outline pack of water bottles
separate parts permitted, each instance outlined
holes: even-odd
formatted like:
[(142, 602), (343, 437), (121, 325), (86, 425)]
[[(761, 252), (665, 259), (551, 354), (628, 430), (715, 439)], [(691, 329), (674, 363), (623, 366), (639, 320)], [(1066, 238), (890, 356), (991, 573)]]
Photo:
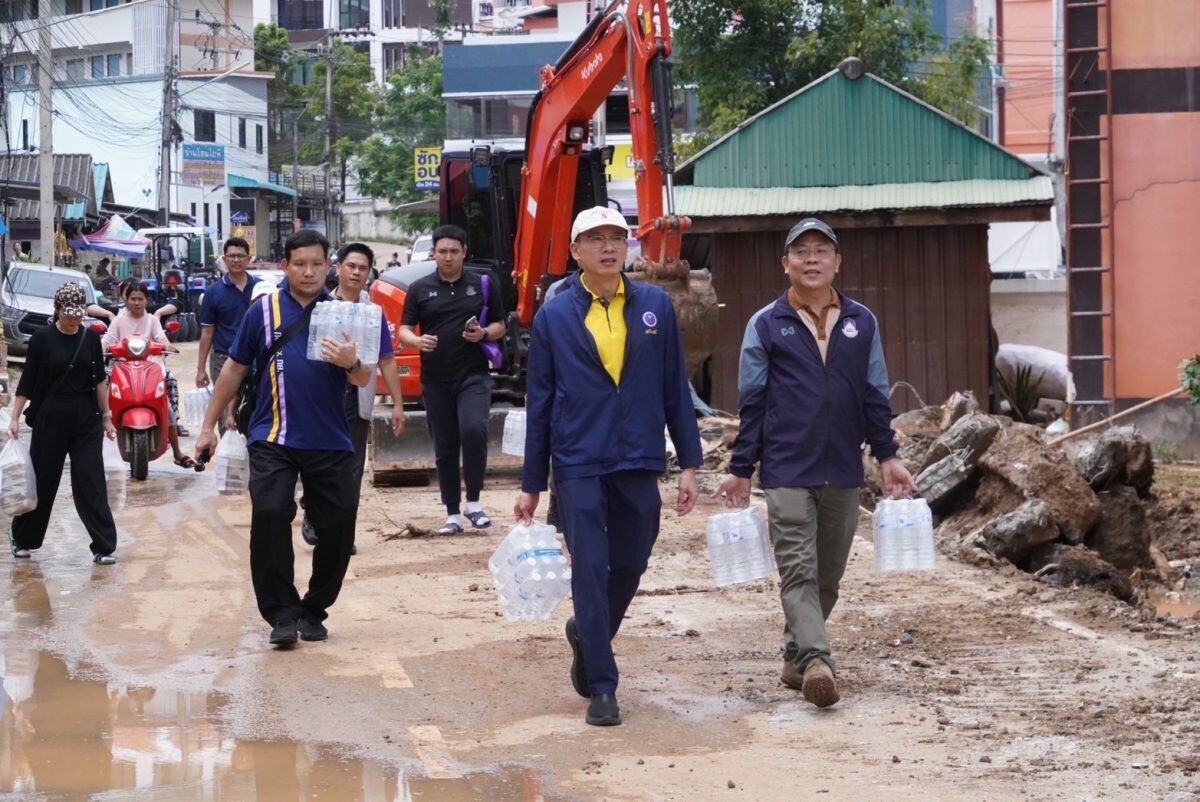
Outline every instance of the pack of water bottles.
[(506, 414), (505, 418), (502, 441), (502, 453), (513, 456), (524, 456), (526, 425), (526, 411), (522, 409), (513, 409)]
[(343, 342), (347, 335), (356, 343), (358, 357), (366, 366), (378, 363), (383, 310), (375, 304), (328, 301), (317, 304), (312, 314), (307, 345), (307, 357), (311, 360), (321, 361), (320, 343), (326, 336)]
[(248, 491), (249, 475), (249, 456), (245, 438), (235, 430), (227, 430), (222, 436), (219, 442), (215, 459), (215, 481), (218, 492), (223, 495), (242, 495)]
[(126, 480), (129, 473), (129, 466), (123, 459), (116, 441), (104, 438), (102, 448), (102, 453), (107, 495), (110, 509), (115, 512), (123, 508), (126, 500)]
[(932, 513), (925, 498), (911, 499), (883, 499), (876, 507), (873, 518), (875, 549), (875, 566), (878, 571), (922, 571), (935, 569), (935, 547), (934, 543)]
[(211, 386), (203, 388), (197, 388), (184, 393), (182, 400), (181, 421), (185, 426), (193, 426), (198, 427), (202, 425), (207, 408), (213, 392)]
[(36, 479), (32, 462), (28, 449), (22, 440), (10, 440), (0, 451), (0, 514), (8, 516), (17, 516), (34, 510), (37, 506), (37, 494)]
[(510, 621), (529, 621), (549, 619), (570, 590), (571, 572), (555, 527), (535, 522), (531, 526), (520, 525), (514, 526), (489, 560), (489, 566), (503, 615)]
[(710, 561), (715, 583), (719, 587), (763, 579), (775, 575), (776, 567), (765, 516), (760, 508), (748, 507), (744, 509), (717, 514), (710, 517), (705, 525)]

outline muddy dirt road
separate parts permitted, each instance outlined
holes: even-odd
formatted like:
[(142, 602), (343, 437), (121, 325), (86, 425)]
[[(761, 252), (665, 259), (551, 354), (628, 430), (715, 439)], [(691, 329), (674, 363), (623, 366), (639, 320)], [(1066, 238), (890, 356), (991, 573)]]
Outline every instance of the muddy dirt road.
[[(607, 730), (583, 725), (584, 706), (568, 682), (569, 653), (561, 634), (567, 606), (550, 622), (514, 625), (499, 617), (485, 562), (507, 525), (516, 485), (510, 477), (492, 477), (482, 499), (499, 520), (492, 533), (451, 538), (397, 538), (407, 522), (429, 528), (441, 522), (434, 488), (367, 491), (360, 521), (359, 552), (330, 621), (330, 640), (276, 652), (256, 611), (247, 571), (248, 500), (216, 496), (210, 475), (182, 471), (165, 460), (153, 463), (149, 482), (127, 484), (117, 519), (123, 539), (117, 567), (94, 566), (64, 490), (45, 546), (33, 559), (0, 566), (0, 627), (5, 695), (0, 745), (0, 798), (207, 800), (389, 800), (1200, 799), (1200, 620), (1154, 616), (1093, 592), (1051, 589), (1026, 576), (942, 561), (927, 575), (876, 575), (866, 526), (857, 541), (831, 631), (844, 689), (841, 704), (820, 712), (778, 683), (780, 615), (774, 582), (712, 590), (701, 535), (709, 501), (686, 520), (668, 516), (648, 573), (617, 644), (625, 725)], [(304, 580), (309, 553), (296, 526), (297, 577)]]

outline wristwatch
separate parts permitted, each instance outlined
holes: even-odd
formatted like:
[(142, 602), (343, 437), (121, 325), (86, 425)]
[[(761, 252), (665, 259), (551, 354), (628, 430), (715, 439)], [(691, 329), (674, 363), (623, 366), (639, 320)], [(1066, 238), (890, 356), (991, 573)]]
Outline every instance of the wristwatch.
[(346, 372), (351, 374), (355, 372), (362, 366), (361, 359), (356, 359), (356, 361), (350, 368), (346, 369)]

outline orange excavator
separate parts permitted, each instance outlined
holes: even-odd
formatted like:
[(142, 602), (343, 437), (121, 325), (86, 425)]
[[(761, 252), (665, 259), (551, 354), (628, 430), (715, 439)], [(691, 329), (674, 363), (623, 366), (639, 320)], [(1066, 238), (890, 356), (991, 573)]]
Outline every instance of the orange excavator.
[[(505, 413), (524, 398), (524, 368), (532, 321), (548, 286), (576, 268), (568, 253), (570, 224), (580, 210), (609, 203), (603, 167), (613, 151), (588, 144), (592, 117), (622, 80), (628, 93), (638, 217), (635, 231), (641, 254), (632, 266), (631, 278), (659, 284), (670, 295), (680, 321), (689, 371), (694, 374), (711, 354), (714, 345), (717, 302), (707, 271), (693, 271), (679, 256), (690, 219), (675, 214), (672, 179), (675, 158), (671, 133), (670, 36), (666, 0), (614, 0), (591, 21), (553, 66), (542, 67), (540, 90), (531, 104), (524, 150), (511, 150), (494, 143), (444, 153), (440, 171), (439, 219), (462, 227), (468, 233), (468, 269), (488, 272), (503, 292), (510, 311), (504, 345), (506, 368), (494, 373), (489, 466), (520, 462), (505, 458), (499, 451)], [(373, 426), (372, 478), (375, 485), (426, 480), (432, 467), (431, 444), (423, 411), (410, 412), (406, 434), (398, 438), (391, 434), (388, 413), (378, 411)], [(372, 286), (371, 299), (381, 306), (396, 343), (405, 294), (412, 282), (436, 269), (431, 261), (389, 269)], [(398, 351), (397, 358), (406, 402), (420, 400), (419, 355), (410, 349)]]

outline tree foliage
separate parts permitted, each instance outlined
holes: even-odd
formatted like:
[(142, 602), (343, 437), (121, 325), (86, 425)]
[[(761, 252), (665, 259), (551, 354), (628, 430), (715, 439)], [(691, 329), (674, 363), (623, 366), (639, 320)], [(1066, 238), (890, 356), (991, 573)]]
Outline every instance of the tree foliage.
[[(356, 158), (354, 163), (361, 191), (368, 196), (385, 198), (395, 205), (422, 199), (427, 194), (415, 189), (414, 152), (416, 147), (441, 146), (445, 130), (446, 108), (442, 97), (443, 79), (441, 55), (429, 55), (414, 45), (406, 53), (405, 68), (391, 75), (386, 85), (377, 92), (372, 118), (373, 134), (361, 140), (354, 148)], [(436, 215), (398, 215), (399, 222), (413, 230), (428, 227), (436, 222)]]
[(677, 0), (672, 4), (675, 48), (682, 80), (696, 85), (703, 129), (693, 144), (682, 143), (682, 151), (693, 151), (736, 126), (741, 121), (826, 74), (848, 56), (863, 59), (869, 71), (971, 125), (978, 115), (972, 104), (980, 78), (989, 62), (990, 45), (978, 36), (966, 35), (947, 44), (935, 30), (925, 0), (896, 3), (884, 0)]

